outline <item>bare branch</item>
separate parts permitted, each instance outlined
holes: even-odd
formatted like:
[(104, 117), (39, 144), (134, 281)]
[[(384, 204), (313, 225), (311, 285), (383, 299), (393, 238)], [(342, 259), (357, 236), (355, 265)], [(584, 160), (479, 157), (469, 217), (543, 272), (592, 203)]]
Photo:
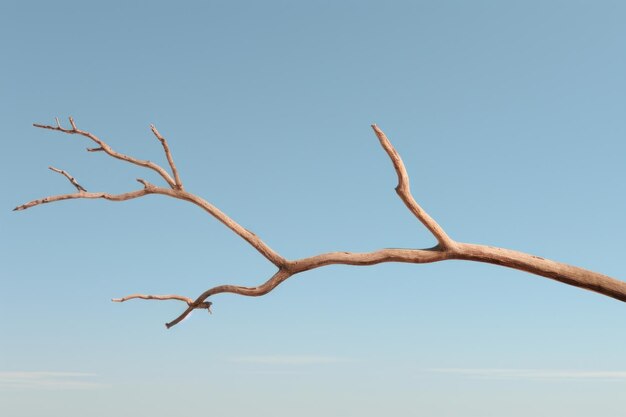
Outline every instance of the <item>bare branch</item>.
[(172, 321), (165, 324), (168, 329), (179, 323), (184, 319), (195, 309), (204, 303), (207, 298), (213, 295), (221, 293), (231, 293), (241, 295), (254, 297), (264, 295), (268, 293), (281, 283), (290, 277), (292, 274), (285, 270), (280, 270), (263, 284), (256, 287), (248, 287), (229, 285), (223, 285), (212, 288), (206, 291), (202, 294), (180, 315)]
[[(194, 300), (190, 298), (178, 295), (157, 295), (137, 294), (133, 294), (120, 298), (115, 298), (110, 300), (113, 302), (124, 302), (133, 299), (158, 300), (176, 300), (185, 302), (188, 306), (193, 307), (190, 312), (194, 309), (205, 309), (211, 314), (211, 309), (212, 303), (204, 301), (202, 302), (198, 302), (194, 304)], [(188, 313), (184, 316), (186, 316), (190, 313)]]
[[(166, 179), (172, 188), (170, 189), (155, 186), (142, 179), (136, 180), (145, 186), (142, 192), (133, 192), (143, 194), (156, 193), (191, 202), (205, 210), (245, 240), (271, 262), (279, 268), (285, 264), (286, 260), (266, 244), (254, 233), (243, 227), (217, 208), (205, 200), (188, 192), (184, 191), (170, 151), (166, 141), (153, 125), (152, 131), (162, 144), (177, 180), (175, 181), (159, 166), (150, 162), (140, 161), (128, 156), (120, 154), (112, 150), (107, 144), (90, 133), (76, 129), (74, 121), (70, 118), (74, 130), (68, 130), (61, 127), (34, 124), (35, 127), (59, 131), (72, 134), (80, 134), (89, 138), (101, 146), (92, 150), (96, 151), (101, 149), (111, 156), (139, 165), (148, 167), (163, 173), (162, 177)], [(32, 201), (16, 208), (13, 210), (23, 210), (37, 205), (66, 199), (85, 198), (102, 198), (119, 201), (119, 196), (115, 196), (104, 193), (85, 193), (83, 194), (69, 194), (54, 196)], [(132, 193), (128, 193), (123, 196), (132, 194), (134, 199), (139, 196)]]
[(515, 269), (552, 279), (563, 283), (592, 291), (621, 301), (626, 303), (626, 282), (618, 280), (596, 272), (517, 251), (497, 247), (457, 242), (457, 247), (450, 259), (455, 259), (488, 263)]
[(444, 231), (434, 219), (427, 214), (415, 200), (411, 194), (409, 178), (407, 171), (400, 156), (381, 129), (373, 123), (372, 128), (376, 134), (383, 148), (390, 158), (393, 164), (398, 177), (398, 184), (396, 188), (397, 193), (410, 211), (414, 214), (435, 237), (443, 249), (451, 246), (455, 243)]
[[(130, 156), (116, 152), (107, 144), (96, 136), (89, 132), (78, 129), (72, 117), (69, 118), (72, 128), (73, 129), (65, 129), (59, 125), (55, 126), (37, 124), (33, 124), (34, 127), (45, 129), (58, 131), (69, 134), (77, 134), (88, 138), (97, 144), (106, 153), (115, 158), (140, 166), (150, 169), (156, 172), (173, 188), (177, 188), (175, 181), (171, 177), (162, 167), (150, 161), (140, 160)], [(97, 148), (91, 148), (95, 151), (100, 150)]]
[(100, 192), (86, 192), (82, 191), (77, 193), (50, 196), (28, 202), (14, 208), (13, 211), (21, 211), (39, 205), (59, 201), (71, 199), (104, 199), (112, 201), (124, 201), (140, 197), (155, 192), (150, 188), (143, 188), (145, 189), (119, 194), (112, 194)]
[[(201, 303), (211, 296), (222, 293), (229, 293), (247, 296), (261, 296), (267, 294), (287, 279), (299, 273), (329, 265), (341, 264), (346, 265), (365, 266), (389, 262), (416, 263), (433, 263), (453, 259), (474, 261), (493, 264), (516, 269), (542, 276), (570, 285), (586, 289), (626, 302), (626, 283), (592, 271), (516, 251), (480, 245), (457, 243), (455, 251), (445, 251), (437, 247), (426, 249), (383, 249), (373, 252), (365, 253), (335, 252), (323, 254), (288, 262), (284, 269), (278, 272), (262, 285), (255, 287), (247, 287), (231, 285), (221, 285), (207, 290), (196, 299), (193, 303)], [(166, 324), (166, 328), (171, 328), (190, 314), (196, 307), (188, 302), (188, 308), (174, 320)]]
[(78, 189), (77, 193), (52, 196), (18, 206), (13, 210), (23, 210), (38, 205), (61, 200), (84, 198), (100, 198), (115, 201), (123, 201), (149, 194), (159, 194), (187, 201), (201, 208), (241, 237), (278, 268), (277, 272), (263, 284), (253, 287), (222, 285), (208, 289), (195, 299), (178, 295), (155, 295), (135, 294), (112, 300), (118, 303), (133, 299), (160, 300), (177, 300), (186, 303), (188, 307), (176, 318), (165, 325), (169, 328), (184, 320), (194, 309), (206, 309), (210, 312), (211, 303), (207, 298), (222, 293), (230, 293), (253, 297), (265, 295), (289, 278), (299, 273), (329, 265), (338, 264), (360, 266), (372, 265), (386, 262), (429, 263), (455, 259), (487, 263), (520, 270), (592, 291), (626, 302), (626, 282), (621, 281), (589, 270), (549, 260), (536, 256), (501, 248), (458, 242), (451, 239), (433, 218), (428, 215), (413, 198), (410, 189), (408, 174), (398, 153), (382, 131), (376, 125), (372, 126), (383, 148), (390, 158), (398, 177), (397, 193), (407, 207), (438, 240), (437, 246), (425, 249), (382, 249), (369, 253), (332, 252), (289, 261), (273, 250), (255, 234), (242, 226), (207, 201), (184, 190), (167, 143), (153, 125), (152, 132), (161, 142), (175, 179), (157, 165), (147, 161), (141, 161), (114, 151), (105, 143), (90, 133), (77, 129), (74, 119), (70, 118), (71, 129), (64, 129), (57, 120), (57, 126), (34, 125), (37, 127), (86, 136), (98, 144), (98, 148), (87, 149), (91, 151), (103, 151), (116, 158), (155, 170), (167, 181), (171, 188), (158, 187), (140, 178), (136, 180), (143, 185), (144, 189), (121, 194), (93, 193), (87, 192), (67, 172), (50, 167), (54, 171), (63, 175)]
[(133, 299), (159, 300), (177, 300), (182, 301), (189, 305), (193, 304), (193, 300), (191, 298), (178, 295), (151, 295), (137, 294), (133, 294), (120, 298), (115, 298), (110, 301), (117, 302), (124, 302)]
[(58, 169), (51, 166), (48, 168), (53, 171), (63, 175), (64, 176), (76, 187), (78, 191), (87, 192), (87, 190), (80, 185), (69, 173), (63, 170)]
[(72, 127), (73, 131), (78, 131), (78, 129), (77, 129), (74, 119), (70, 115), (69, 120)]
[(163, 147), (167, 159), (170, 166), (175, 179), (176, 187), (177, 188), (182, 190), (183, 188), (182, 182), (181, 182), (178, 171), (174, 163), (173, 158), (166, 140), (158, 131), (154, 125), (150, 125), (152, 131), (155, 136), (161, 143)]
[(157, 188), (154, 192), (160, 194), (191, 202), (204, 210), (245, 240), (267, 259), (279, 268), (285, 265), (288, 261), (272, 249), (255, 234), (242, 226), (216, 207), (207, 201), (193, 194), (183, 190), (178, 190), (162, 188)]

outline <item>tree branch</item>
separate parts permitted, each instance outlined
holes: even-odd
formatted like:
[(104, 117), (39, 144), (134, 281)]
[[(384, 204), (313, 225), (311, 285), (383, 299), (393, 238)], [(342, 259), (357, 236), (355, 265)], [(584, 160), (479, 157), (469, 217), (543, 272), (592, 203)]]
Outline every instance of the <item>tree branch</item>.
[(194, 304), (194, 300), (190, 298), (178, 295), (155, 295), (137, 294), (133, 294), (122, 298), (113, 299), (110, 301), (117, 302), (124, 302), (133, 299), (160, 300), (175, 300), (182, 301), (189, 305), (194, 305), (194, 310), (195, 309), (206, 309), (210, 312), (211, 302), (201, 302)]
[(136, 165), (150, 169), (156, 172), (173, 188), (178, 188), (175, 182), (171, 177), (162, 167), (150, 161), (141, 160), (116, 152), (107, 144), (96, 136), (86, 131), (78, 129), (73, 118), (69, 116), (69, 119), (72, 129), (66, 129), (61, 126), (57, 119), (57, 126), (37, 124), (33, 124), (34, 127), (58, 131), (69, 134), (77, 134), (88, 138), (100, 146), (97, 148), (88, 148), (88, 151), (92, 152), (101, 150), (113, 157)]
[(122, 201), (150, 194), (159, 194), (187, 201), (201, 208), (241, 237), (279, 269), (264, 283), (255, 287), (221, 285), (208, 289), (195, 299), (178, 295), (155, 295), (135, 294), (111, 300), (115, 302), (123, 302), (133, 299), (160, 300), (177, 300), (186, 303), (188, 307), (176, 318), (165, 325), (169, 328), (184, 320), (194, 309), (206, 309), (210, 312), (211, 303), (207, 298), (222, 293), (230, 293), (253, 297), (265, 295), (292, 276), (299, 273), (329, 265), (337, 264), (363, 266), (389, 262), (420, 263), (430, 263), (448, 260), (461, 260), (488, 263), (520, 270), (592, 291), (626, 302), (626, 283), (599, 273), (520, 252), (501, 248), (458, 242), (452, 240), (441, 227), (415, 200), (411, 193), (408, 174), (401, 158), (384, 133), (375, 125), (371, 125), (393, 165), (398, 177), (397, 193), (406, 206), (437, 240), (437, 246), (425, 249), (381, 249), (377, 251), (364, 253), (342, 252), (332, 252), (289, 261), (273, 250), (255, 234), (243, 227), (207, 201), (184, 190), (166, 140), (160, 134), (153, 125), (152, 131), (162, 145), (174, 177), (173, 180), (166, 171), (152, 162), (139, 160), (113, 151), (107, 144), (90, 133), (78, 129), (72, 118), (69, 119), (73, 129), (64, 129), (57, 120), (57, 127), (34, 124), (37, 127), (85, 136), (97, 143), (100, 147), (87, 149), (91, 151), (103, 151), (116, 158), (154, 170), (166, 180), (170, 188), (158, 187), (141, 179), (136, 180), (144, 185), (144, 189), (121, 194), (93, 193), (87, 192), (67, 172), (50, 167), (54, 171), (63, 175), (78, 189), (77, 193), (52, 196), (37, 200), (18, 206), (13, 210), (23, 210), (41, 204), (68, 199), (87, 198), (100, 198), (116, 201)]
[(143, 196), (147, 194), (159, 194), (191, 202), (206, 211), (246, 241), (267, 259), (279, 268), (285, 264), (286, 260), (266, 244), (254, 233), (243, 227), (223, 212), (205, 200), (184, 190), (170, 151), (167, 142), (152, 124), (150, 129), (162, 144), (165, 153), (176, 179), (174, 181), (160, 166), (148, 161), (142, 161), (127, 155), (120, 154), (112, 150), (109, 145), (92, 134), (77, 129), (74, 120), (70, 116), (71, 129), (63, 129), (57, 119), (57, 126), (33, 124), (36, 127), (58, 131), (71, 134), (78, 134), (88, 137), (98, 144), (100, 148), (88, 149), (88, 151), (103, 151), (116, 158), (155, 170), (170, 184), (171, 188), (158, 187), (142, 179), (136, 179), (144, 185), (144, 190), (115, 195), (104, 193), (89, 193), (83, 192), (72, 194), (66, 194), (47, 197), (29, 202), (15, 208), (14, 211), (24, 210), (38, 205), (67, 199), (88, 198), (102, 198), (114, 201), (122, 201)]
[(58, 169), (51, 166), (50, 165), (49, 169), (60, 174), (61, 174), (67, 178), (71, 183), (71, 184), (75, 186), (79, 192), (87, 192), (87, 190), (80, 185), (69, 173), (63, 170)]
[(86, 192), (82, 191), (77, 193), (50, 196), (28, 202), (14, 208), (13, 211), (21, 211), (39, 205), (59, 201), (71, 199), (104, 199), (112, 201), (125, 201), (140, 197), (154, 192), (152, 188), (146, 187), (144, 189), (120, 194), (112, 194), (101, 192)]
[(150, 125), (152, 131), (155, 136), (161, 143), (164, 150), (165, 154), (174, 176), (176, 188), (182, 190), (183, 188), (182, 182), (181, 182), (178, 171), (174, 163), (173, 158), (166, 140), (158, 131), (154, 125)]
[(179, 323), (184, 319), (195, 309), (204, 304), (206, 299), (211, 296), (221, 293), (231, 293), (246, 296), (256, 297), (264, 295), (268, 293), (281, 283), (291, 276), (293, 274), (281, 269), (262, 285), (255, 287), (249, 287), (230, 285), (221, 285), (210, 289), (201, 294), (192, 304), (189, 304), (188, 308), (175, 319), (165, 325), (168, 329)]
[(154, 192), (160, 194), (183, 200), (190, 202), (204, 210), (246, 241), (267, 259), (279, 268), (285, 265), (286, 259), (280, 255), (271, 248), (260, 238), (254, 233), (242, 226), (216, 207), (202, 198), (183, 190), (177, 190), (162, 188), (158, 188)]
[(411, 194), (409, 177), (403, 162), (400, 156), (381, 129), (375, 124), (371, 125), (383, 148), (390, 158), (398, 177), (398, 184), (395, 190), (407, 207), (423, 224), (435, 237), (443, 249), (454, 245), (454, 241), (450, 238), (433, 218), (428, 215), (415, 200)]
[(151, 295), (137, 294), (133, 294), (120, 298), (115, 298), (110, 301), (117, 302), (124, 302), (133, 299), (159, 300), (175, 300), (182, 301), (189, 305), (193, 304), (193, 300), (188, 297), (177, 295)]

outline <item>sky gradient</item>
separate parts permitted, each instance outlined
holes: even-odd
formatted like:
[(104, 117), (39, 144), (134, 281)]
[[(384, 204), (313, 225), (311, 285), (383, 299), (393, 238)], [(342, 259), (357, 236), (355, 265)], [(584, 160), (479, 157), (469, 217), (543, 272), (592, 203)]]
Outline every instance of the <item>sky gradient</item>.
[(0, 8), (2, 154), (0, 300), (0, 414), (14, 417), (142, 415), (162, 417), (202, 411), (221, 416), (418, 416), (623, 416), (626, 400), (626, 306), (616, 300), (517, 271), (460, 261), (424, 265), (332, 266), (296, 275), (265, 297), (216, 296), (212, 316), (200, 311), (169, 331), (162, 325), (182, 312), (181, 302), (135, 301), (117, 305), (109, 299), (133, 293), (174, 293), (193, 297), (221, 283), (256, 285), (270, 277), (275, 268), (237, 236), (193, 205), (155, 195), (127, 202), (67, 201), (13, 213), (10, 209), (32, 199), (74, 190), (66, 180), (46, 168), (51, 165), (68, 171), (90, 191), (122, 192), (137, 189), (136, 177), (158, 182), (156, 175), (97, 153), (86, 153), (87, 139), (32, 128), (32, 123), (53, 123), (72, 114), (79, 127), (99, 135), (118, 151), (167, 165), (149, 126), (151, 122), (167, 137), (186, 189), (207, 199), (289, 259), (337, 250), (366, 251), (387, 247), (427, 248), (435, 242), (394, 193), (395, 174), (369, 125), (376, 122), (387, 134), (406, 163), (415, 197), (453, 239), (520, 250), (625, 279), (626, 183), (626, 4), (617, 1), (269, 2), (80, 2), (8, 2)]

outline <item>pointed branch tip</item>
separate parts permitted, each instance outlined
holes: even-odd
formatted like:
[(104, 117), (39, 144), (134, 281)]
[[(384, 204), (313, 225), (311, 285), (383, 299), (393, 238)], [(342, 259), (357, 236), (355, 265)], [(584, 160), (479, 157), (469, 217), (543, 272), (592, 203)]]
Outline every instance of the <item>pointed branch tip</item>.
[(47, 167), (54, 172), (58, 173), (62, 175), (67, 178), (74, 187), (80, 192), (87, 192), (87, 190), (78, 183), (74, 177), (73, 177), (67, 172), (63, 170), (51, 166)]

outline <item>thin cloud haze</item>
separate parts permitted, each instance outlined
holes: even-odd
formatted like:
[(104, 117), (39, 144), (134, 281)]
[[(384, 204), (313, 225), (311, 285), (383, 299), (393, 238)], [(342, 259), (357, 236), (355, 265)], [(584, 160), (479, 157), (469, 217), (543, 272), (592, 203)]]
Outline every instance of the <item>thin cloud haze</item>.
[(0, 389), (43, 389), (64, 390), (91, 389), (101, 387), (101, 384), (89, 380), (97, 375), (89, 373), (69, 372), (28, 371), (5, 371), (0, 373)]
[(491, 379), (537, 380), (601, 380), (626, 381), (626, 371), (599, 371), (577, 370), (561, 370), (539, 369), (505, 369), (483, 368), (437, 368), (428, 370), (432, 372), (446, 374), (454, 374), (472, 378)]
[(346, 360), (341, 358), (328, 356), (318, 356), (296, 355), (268, 355), (266, 356), (240, 356), (229, 358), (229, 361), (239, 363), (259, 364), (268, 365), (300, 365), (323, 364), (345, 362)]

